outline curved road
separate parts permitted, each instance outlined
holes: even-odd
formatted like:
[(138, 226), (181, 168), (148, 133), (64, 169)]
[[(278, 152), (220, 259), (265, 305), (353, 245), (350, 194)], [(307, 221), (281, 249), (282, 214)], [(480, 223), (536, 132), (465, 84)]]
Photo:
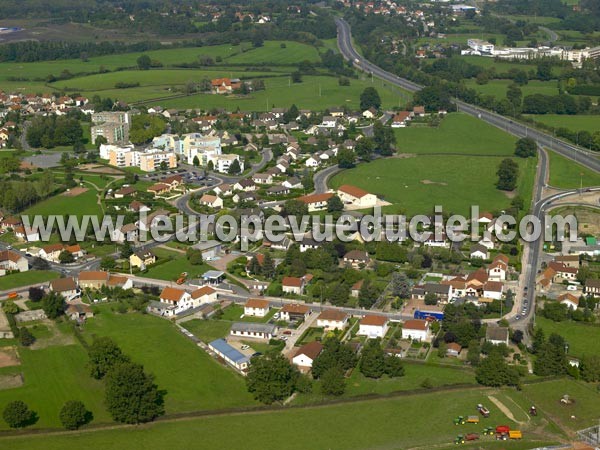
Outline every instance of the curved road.
[[(550, 149), (564, 156), (588, 167), (600, 173), (600, 161), (587, 150), (558, 139), (548, 134), (482, 108), (456, 99), (457, 108), (461, 111), (478, 118), (492, 125), (518, 137), (530, 137), (536, 140), (539, 145)], [(411, 81), (404, 79), (384, 70), (368, 61), (355, 50), (352, 43), (350, 26), (344, 19), (335, 19), (338, 31), (338, 46), (342, 54), (347, 60), (351, 60), (358, 69), (370, 73), (394, 85), (411, 92), (418, 91), (423, 87)]]

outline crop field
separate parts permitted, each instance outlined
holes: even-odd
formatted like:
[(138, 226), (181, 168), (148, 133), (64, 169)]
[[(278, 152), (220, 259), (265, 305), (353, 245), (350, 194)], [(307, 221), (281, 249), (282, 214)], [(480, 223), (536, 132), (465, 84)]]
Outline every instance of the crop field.
[[(474, 89), (480, 93), (486, 95), (492, 95), (499, 99), (505, 98), (508, 86), (512, 84), (513, 80), (504, 80), (494, 79), (483, 85), (477, 84), (475, 80), (467, 80), (466, 85), (470, 88)], [(548, 81), (530, 80), (528, 84), (523, 86), (520, 86), (523, 96), (536, 94), (553, 95), (558, 95), (559, 91), (558, 90), (557, 81)]]
[[(492, 126), (466, 114), (451, 113), (444, 118), (438, 128), (411, 126), (404, 128), (395, 129), (398, 151), (400, 153), (431, 154), (449, 154), (497, 156), (511, 156), (514, 152), (515, 138)], [(469, 139), (468, 136), (472, 135), (477, 129), (477, 139)]]
[(600, 132), (600, 115), (562, 115), (548, 114), (546, 115), (528, 115), (528, 117), (536, 121), (555, 128), (566, 128), (576, 132), (579, 131), (587, 131), (591, 133)]
[(597, 343), (600, 339), (600, 326), (588, 325), (571, 321), (555, 322), (539, 315), (536, 319), (536, 327), (542, 328), (547, 338), (552, 333), (557, 333), (564, 337), (569, 345), (569, 355), (576, 357), (580, 357), (584, 355), (600, 354), (600, 350)]
[[(52, 436), (2, 439), (2, 443), (13, 449), (28, 449), (43, 448), (49, 450), (82, 447), (123, 449), (186, 448), (236, 448), (241, 447), (251, 449), (326, 449), (407, 448), (418, 446), (438, 446), (445, 444), (450, 448), (457, 433), (468, 431), (467, 426), (457, 428), (452, 422), (454, 416), (465, 415), (474, 410), (474, 405), (487, 400), (487, 392), (482, 390), (470, 390), (458, 392), (444, 392), (359, 402), (315, 408), (295, 409), (236, 415), (235, 426), (236, 430), (278, 430), (270, 433), (266, 439), (264, 433), (244, 432), (231, 432), (231, 416), (206, 417), (152, 424), (131, 428), (107, 430)], [(531, 448), (534, 438), (526, 436), (523, 442), (511, 443), (510, 448), (516, 450)], [(513, 425), (499, 410), (490, 405), (491, 412), (498, 423)], [(490, 449), (506, 448), (506, 443), (497, 443), (489, 436), (484, 446)], [(289, 438), (297, 429), (310, 430), (310, 433), (298, 433), (294, 439)], [(434, 408), (423, 408), (424, 404), (437, 406)], [(201, 435), (201, 445), (197, 440)], [(481, 440), (476, 447), (483, 445)]]
[(547, 151), (549, 158), (550, 170), (549, 181), (549, 185), (554, 187), (566, 189), (575, 189), (581, 187), (600, 186), (600, 174), (590, 169), (564, 157), (552, 151)]

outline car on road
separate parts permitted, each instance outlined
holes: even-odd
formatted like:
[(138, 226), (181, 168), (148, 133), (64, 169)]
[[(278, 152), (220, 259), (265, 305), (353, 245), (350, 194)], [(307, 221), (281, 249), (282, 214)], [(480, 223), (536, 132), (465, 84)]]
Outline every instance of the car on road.
[(288, 336), (287, 336), (283, 335), (285, 336), (280, 336), (279, 339), (283, 341), (286, 341), (288, 338)]
[(518, 313), (515, 317), (515, 320), (520, 320), (521, 317)]

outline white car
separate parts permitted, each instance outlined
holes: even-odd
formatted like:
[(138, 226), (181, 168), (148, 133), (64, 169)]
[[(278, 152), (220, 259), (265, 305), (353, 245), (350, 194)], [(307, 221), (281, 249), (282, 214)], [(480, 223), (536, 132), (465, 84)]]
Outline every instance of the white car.
[(577, 290), (577, 286), (573, 285), (568, 285), (566, 289), (568, 290), (566, 291), (575, 291)]
[(279, 339), (283, 341), (285, 341), (289, 338), (286, 336), (280, 336)]
[(247, 350), (251, 347), (248, 345), (242, 345), (241, 348), (241, 350)]

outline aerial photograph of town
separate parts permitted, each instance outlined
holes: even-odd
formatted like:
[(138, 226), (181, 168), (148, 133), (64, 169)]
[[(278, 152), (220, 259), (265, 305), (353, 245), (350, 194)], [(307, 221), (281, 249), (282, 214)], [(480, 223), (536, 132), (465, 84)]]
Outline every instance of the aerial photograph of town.
[(0, 0), (0, 449), (21, 450), (205, 450), (526, 449), (600, 450), (600, 0)]

